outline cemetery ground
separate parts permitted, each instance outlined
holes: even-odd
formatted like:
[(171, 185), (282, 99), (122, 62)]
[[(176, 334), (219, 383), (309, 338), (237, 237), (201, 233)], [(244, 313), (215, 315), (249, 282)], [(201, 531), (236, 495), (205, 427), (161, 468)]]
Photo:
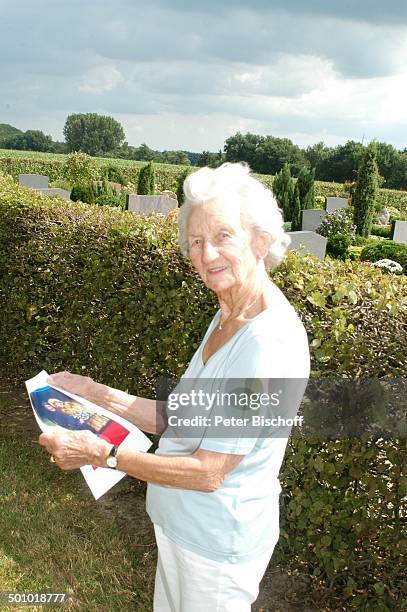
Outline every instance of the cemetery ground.
[[(94, 501), (80, 472), (63, 472), (49, 461), (48, 456), (38, 444), (39, 431), (33, 417), (23, 383), (7, 380), (3, 375), (0, 379), (0, 473), (7, 474), (0, 491), (0, 504), (2, 519), (0, 523), (0, 583), (2, 591), (66, 592), (71, 601), (58, 609), (65, 610), (148, 612), (152, 610), (152, 604), (156, 559), (156, 547), (152, 525), (145, 511), (145, 483), (126, 477), (98, 502)], [(310, 578), (298, 568), (280, 567), (272, 561), (261, 584), (259, 597), (252, 609), (256, 612), (324, 612), (347, 610), (346, 606), (335, 593), (311, 583)], [(13, 610), (43, 610), (41, 606), (13, 607)]]

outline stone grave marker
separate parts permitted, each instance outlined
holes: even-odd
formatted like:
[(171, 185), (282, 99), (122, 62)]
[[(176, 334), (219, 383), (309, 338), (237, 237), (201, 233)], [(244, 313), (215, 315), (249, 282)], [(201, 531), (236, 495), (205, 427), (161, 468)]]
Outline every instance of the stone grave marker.
[(293, 232), (287, 232), (291, 239), (291, 243), (288, 248), (290, 250), (294, 250), (300, 252), (307, 252), (315, 255), (318, 259), (323, 260), (325, 256), (326, 250), (327, 238), (320, 235), (312, 231), (295, 231)]
[(315, 231), (319, 226), (323, 220), (326, 216), (326, 211), (321, 209), (305, 209), (301, 211), (301, 229), (308, 231)]
[(173, 210), (177, 208), (177, 201), (167, 196), (152, 196), (129, 194), (127, 198), (127, 202), (126, 209), (131, 212), (134, 212), (145, 215), (153, 213), (160, 213), (166, 216)]
[(392, 233), (392, 241), (403, 244), (407, 244), (407, 221), (395, 220)]
[(337, 210), (345, 209), (348, 205), (348, 198), (338, 197), (326, 197), (326, 204), (325, 208), (327, 213), (331, 213)]
[(48, 188), (49, 178), (48, 176), (33, 174), (19, 174), (19, 185), (35, 189), (41, 189)]

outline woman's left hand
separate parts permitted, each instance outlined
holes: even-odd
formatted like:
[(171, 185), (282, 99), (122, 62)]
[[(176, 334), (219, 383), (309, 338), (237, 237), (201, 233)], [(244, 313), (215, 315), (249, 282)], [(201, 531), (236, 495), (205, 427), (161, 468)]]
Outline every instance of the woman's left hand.
[(85, 465), (104, 465), (105, 458), (107, 457), (111, 447), (105, 440), (100, 439), (90, 431), (67, 431), (57, 427), (53, 432), (42, 433), (39, 438), (39, 443), (44, 446), (59, 467), (63, 470), (67, 471), (77, 469)]

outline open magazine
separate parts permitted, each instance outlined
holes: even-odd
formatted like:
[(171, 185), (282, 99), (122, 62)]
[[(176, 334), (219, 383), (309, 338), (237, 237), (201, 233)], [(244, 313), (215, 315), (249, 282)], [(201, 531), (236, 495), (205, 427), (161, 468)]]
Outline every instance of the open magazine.
[[(36, 421), (43, 432), (47, 432), (58, 426), (72, 431), (88, 430), (112, 444), (122, 447), (127, 447), (139, 451), (146, 452), (151, 447), (152, 443), (148, 437), (135, 426), (121, 417), (81, 397), (48, 384), (48, 373), (43, 370), (36, 376), (25, 382)], [(83, 475), (90, 489), (96, 500), (109, 490), (126, 475), (118, 470), (87, 465), (80, 468)]]

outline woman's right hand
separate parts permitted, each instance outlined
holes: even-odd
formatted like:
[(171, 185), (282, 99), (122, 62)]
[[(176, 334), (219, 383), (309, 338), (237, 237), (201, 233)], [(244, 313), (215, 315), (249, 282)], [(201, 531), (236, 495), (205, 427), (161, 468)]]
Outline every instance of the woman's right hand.
[(48, 376), (47, 382), (51, 385), (55, 386), (82, 397), (91, 401), (95, 398), (95, 391), (97, 383), (96, 383), (89, 377), (70, 373), (70, 372), (62, 371)]

